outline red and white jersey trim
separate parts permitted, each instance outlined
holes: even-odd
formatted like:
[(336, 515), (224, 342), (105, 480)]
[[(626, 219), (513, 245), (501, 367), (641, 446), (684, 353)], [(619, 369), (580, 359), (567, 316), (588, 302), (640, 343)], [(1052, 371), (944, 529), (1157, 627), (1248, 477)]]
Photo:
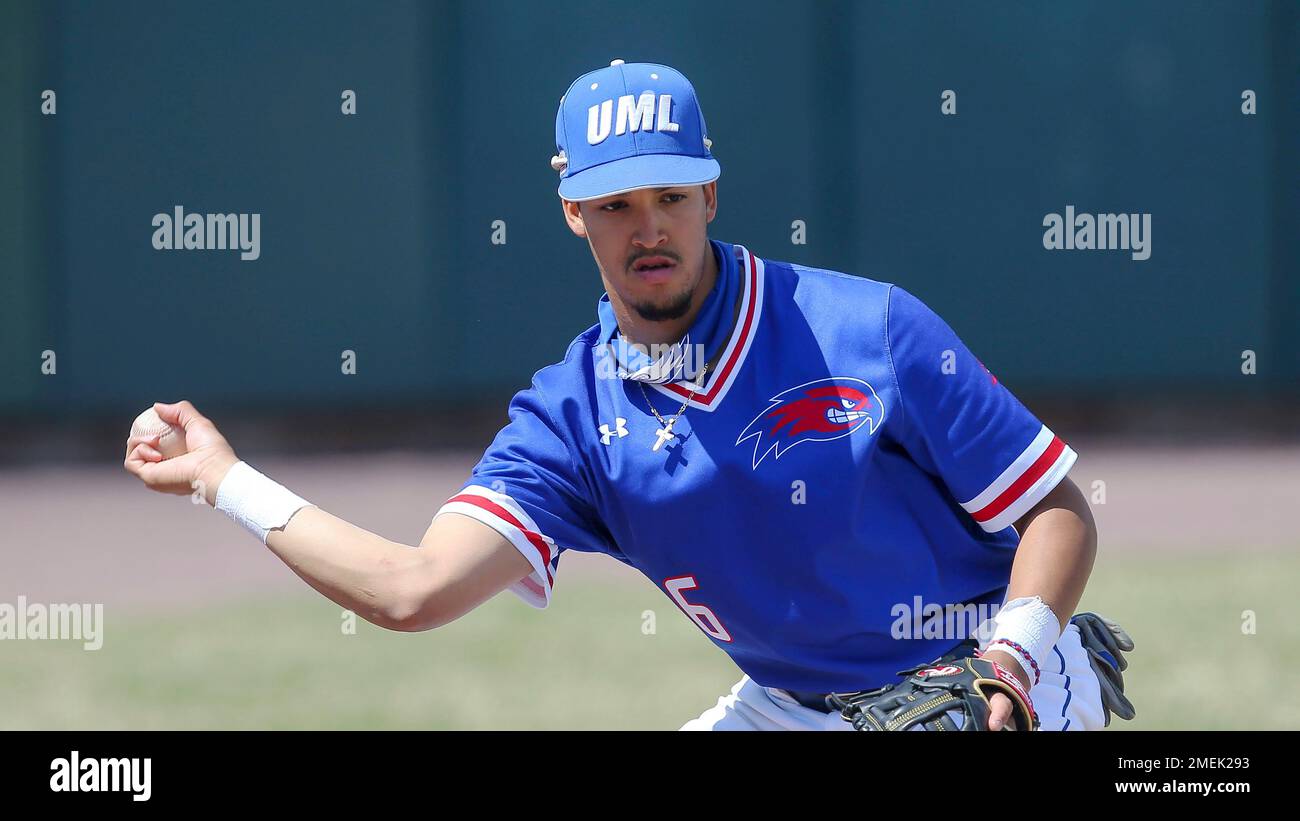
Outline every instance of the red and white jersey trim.
[(649, 384), (652, 389), (679, 401), (686, 401), (694, 390), (695, 394), (689, 401), (690, 407), (710, 412), (718, 406), (734, 381), (748, 355), (761, 317), (763, 302), (764, 266), (762, 261), (742, 246), (735, 245), (744, 280), (740, 310), (735, 328), (716, 367), (707, 373), (704, 385), (683, 381), (667, 384)]
[(472, 485), (465, 488), (442, 505), (434, 518), (445, 513), (457, 513), (477, 520), (491, 527), (511, 542), (533, 566), (533, 573), (508, 588), (532, 607), (545, 608), (549, 603), (553, 581), (551, 564), (559, 551), (553, 540), (541, 533), (533, 519), (509, 496), (479, 485)]
[(1011, 525), (1042, 499), (1065, 477), (1077, 458), (1077, 454), (1044, 425), (1036, 437), (1005, 471), (979, 495), (961, 506), (988, 532), (997, 532)]

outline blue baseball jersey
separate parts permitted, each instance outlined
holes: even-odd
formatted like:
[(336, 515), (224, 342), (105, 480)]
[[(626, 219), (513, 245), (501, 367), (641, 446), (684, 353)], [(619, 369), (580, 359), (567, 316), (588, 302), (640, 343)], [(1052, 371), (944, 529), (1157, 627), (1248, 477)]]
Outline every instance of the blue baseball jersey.
[[(1075, 452), (1029, 412), (971, 353), (947, 324), (917, 298), (894, 284), (757, 257), (741, 246), (710, 240), (720, 265), (717, 289), (734, 288), (739, 311), (726, 313), (719, 360), (696, 382), (638, 383), (602, 368), (602, 326), (593, 326), (572, 341), (562, 362), (541, 369), (510, 404), (509, 419), (461, 489), (437, 512), (468, 515), (500, 532), (531, 562), (534, 571), (511, 589), (534, 607), (547, 606), (561, 557), (566, 550), (604, 553), (641, 571), (760, 685), (807, 691), (846, 691), (884, 685), (901, 669), (931, 660), (955, 644), (955, 639), (894, 638), (898, 607), (915, 603), (998, 605), (1004, 597), (1019, 536), (1011, 525), (1063, 479), (1075, 460)], [(646, 399), (667, 419), (686, 403), (667, 445), (654, 450), (660, 425)]]

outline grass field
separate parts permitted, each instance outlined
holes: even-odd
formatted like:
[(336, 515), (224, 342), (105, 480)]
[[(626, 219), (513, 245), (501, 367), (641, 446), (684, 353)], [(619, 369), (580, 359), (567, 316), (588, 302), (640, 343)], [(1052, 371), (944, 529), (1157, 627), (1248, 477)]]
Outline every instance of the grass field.
[[(552, 608), (538, 613), (505, 594), (446, 629), (420, 634), (390, 634), (358, 620), (354, 635), (344, 635), (339, 608), (305, 588), (301, 594), (187, 610), (106, 612), (104, 648), (88, 653), (76, 642), (0, 641), (0, 729), (674, 729), (713, 704), (741, 675), (726, 657), (646, 581), (566, 580), (561, 574)], [(1111, 729), (1300, 729), (1300, 696), (1286, 684), (1300, 678), (1300, 621), (1294, 588), (1300, 569), (1297, 553), (1181, 556), (1111, 550), (1100, 559), (1082, 607), (1110, 615), (1128, 627), (1138, 645), (1125, 681), (1140, 714), (1135, 722), (1113, 724)], [(1242, 634), (1242, 615), (1254, 610), (1256, 634)], [(654, 633), (645, 632), (645, 610), (655, 613)]]

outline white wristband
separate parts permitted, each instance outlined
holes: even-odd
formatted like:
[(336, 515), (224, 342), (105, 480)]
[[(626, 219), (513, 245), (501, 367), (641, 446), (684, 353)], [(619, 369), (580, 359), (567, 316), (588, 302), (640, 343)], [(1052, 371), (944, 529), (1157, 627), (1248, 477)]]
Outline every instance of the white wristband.
[(216, 496), (215, 507), (266, 543), (270, 530), (284, 527), (298, 510), (311, 504), (241, 460), (229, 470), (219, 485)]
[(1041, 675), (1041, 666), (1046, 661), (1060, 637), (1061, 631), (1059, 621), (1051, 609), (1038, 596), (1015, 599), (1003, 605), (993, 619), (994, 625), (988, 640), (981, 647), (982, 651), (996, 649), (1006, 652), (1016, 659), (1032, 685), (1038, 683)]

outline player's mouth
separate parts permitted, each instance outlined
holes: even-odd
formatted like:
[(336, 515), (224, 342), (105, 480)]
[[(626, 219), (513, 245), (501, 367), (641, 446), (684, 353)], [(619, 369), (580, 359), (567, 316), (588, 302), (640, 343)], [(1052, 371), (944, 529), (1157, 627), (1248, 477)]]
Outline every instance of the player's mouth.
[(632, 264), (631, 269), (633, 275), (650, 284), (658, 284), (670, 281), (676, 273), (677, 264), (675, 260), (661, 255), (640, 257)]

